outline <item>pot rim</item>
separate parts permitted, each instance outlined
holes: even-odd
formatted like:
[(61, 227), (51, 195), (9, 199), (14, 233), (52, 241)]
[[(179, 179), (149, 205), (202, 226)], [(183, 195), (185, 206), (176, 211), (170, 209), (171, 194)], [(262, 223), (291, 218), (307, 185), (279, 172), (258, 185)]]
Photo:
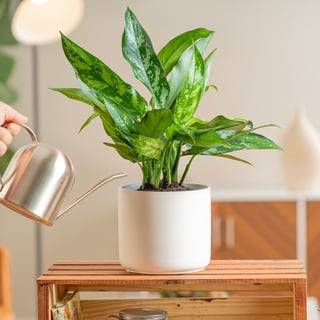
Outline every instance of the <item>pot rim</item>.
[(165, 191), (161, 190), (139, 190), (139, 189), (141, 185), (140, 183), (131, 183), (133, 184), (129, 184), (121, 186), (120, 185), (120, 190), (126, 191), (129, 192), (153, 192), (169, 193), (178, 192), (187, 192), (198, 191), (203, 190), (210, 189), (210, 186), (202, 184), (192, 183), (186, 183), (182, 185), (189, 187), (191, 189), (187, 190)]

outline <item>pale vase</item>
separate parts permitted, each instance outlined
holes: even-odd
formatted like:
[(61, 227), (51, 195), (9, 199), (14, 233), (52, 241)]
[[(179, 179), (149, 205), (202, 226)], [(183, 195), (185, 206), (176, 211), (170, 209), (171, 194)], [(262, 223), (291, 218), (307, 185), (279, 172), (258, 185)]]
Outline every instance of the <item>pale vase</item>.
[(296, 113), (293, 123), (289, 127), (284, 135), (283, 144), (284, 151), (283, 160), (285, 181), (288, 188), (293, 191), (306, 192), (319, 190), (320, 180), (320, 137), (318, 132), (308, 118), (304, 109), (300, 108)]
[(144, 191), (137, 191), (138, 185), (129, 185), (119, 189), (118, 210), (119, 244), (119, 258), (121, 265), (129, 271), (148, 274), (172, 274), (192, 272), (203, 269), (209, 264), (211, 255), (211, 193), (209, 187), (198, 185), (188, 185), (195, 190), (166, 192)]

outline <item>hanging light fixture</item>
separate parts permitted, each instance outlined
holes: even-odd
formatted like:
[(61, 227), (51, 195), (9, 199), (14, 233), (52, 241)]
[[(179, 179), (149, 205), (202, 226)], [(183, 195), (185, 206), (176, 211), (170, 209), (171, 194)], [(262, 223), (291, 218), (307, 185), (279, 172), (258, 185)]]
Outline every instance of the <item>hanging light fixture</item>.
[(16, 39), (21, 43), (29, 45), (37, 45), (46, 44), (58, 40), (60, 36), (59, 31), (67, 34), (72, 32), (78, 25), (84, 13), (84, 0), (23, 0), (18, 6), (14, 14), (12, 22), (12, 32)]

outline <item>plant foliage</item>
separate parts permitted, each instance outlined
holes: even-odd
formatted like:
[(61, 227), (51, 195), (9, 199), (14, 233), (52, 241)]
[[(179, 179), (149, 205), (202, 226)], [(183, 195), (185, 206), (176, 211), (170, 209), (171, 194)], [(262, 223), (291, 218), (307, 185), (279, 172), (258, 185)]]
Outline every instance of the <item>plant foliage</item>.
[[(182, 33), (171, 40), (157, 54), (148, 35), (132, 11), (128, 7), (125, 14), (125, 27), (122, 38), (122, 51), (124, 57), (130, 65), (136, 78), (151, 92), (148, 101), (136, 90), (103, 62), (61, 33), (62, 45), (65, 55), (72, 66), (81, 88), (57, 88), (53, 89), (73, 99), (81, 101), (91, 106), (94, 112), (81, 128), (86, 127), (93, 119), (100, 117), (106, 134), (111, 138), (112, 142), (105, 142), (106, 146), (114, 148), (123, 158), (139, 165), (143, 176), (141, 188), (157, 188), (177, 183), (182, 185), (192, 162), (196, 156), (202, 155), (223, 157), (248, 163), (247, 161), (231, 155), (230, 152), (248, 149), (281, 149), (276, 143), (255, 131), (261, 127), (255, 128), (250, 120), (242, 119), (229, 119), (221, 115), (208, 120), (198, 119), (195, 115), (202, 97), (212, 85), (208, 84), (211, 65), (215, 50), (204, 55), (215, 31), (199, 28)], [(179, 160), (185, 156), (190, 156), (182, 175), (178, 181)]]
[(9, 12), (9, 0), (1, 0), (0, 3), (0, 58), (0, 100), (10, 104), (14, 103), (17, 99), (17, 93), (15, 89), (11, 87), (9, 81), (13, 71), (15, 64), (15, 59), (1, 50), (1, 46), (16, 45), (17, 43), (12, 34), (11, 29), (11, 18)]
[[(9, 0), (0, 0), (0, 66), (0, 100), (5, 102), (9, 104), (12, 104), (17, 101), (18, 95), (15, 89), (10, 84), (10, 78), (14, 69), (15, 63), (15, 59), (11, 56), (6, 53), (2, 50), (2, 46), (16, 45), (17, 43), (12, 34), (11, 29), (11, 20), (9, 6)], [(12, 148), (8, 148), (6, 153), (1, 157), (0, 166), (0, 175), (4, 172), (10, 161), (13, 155), (13, 151)]]

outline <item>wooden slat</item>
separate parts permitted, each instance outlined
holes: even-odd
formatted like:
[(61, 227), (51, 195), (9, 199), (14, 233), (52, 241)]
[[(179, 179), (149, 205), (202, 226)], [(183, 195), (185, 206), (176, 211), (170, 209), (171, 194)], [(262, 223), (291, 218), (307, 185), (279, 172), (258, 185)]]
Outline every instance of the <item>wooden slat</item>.
[(209, 299), (206, 300), (196, 299), (191, 300), (187, 299), (160, 299), (156, 300), (152, 299), (144, 300), (114, 300), (110, 302), (95, 300), (82, 301), (82, 309), (86, 320), (105, 320), (108, 315), (117, 314), (122, 309), (133, 307), (148, 307), (159, 308), (167, 311), (169, 319), (189, 320), (194, 319), (210, 319), (214, 320), (227, 319), (250, 319), (254, 320), (271, 319), (293, 319), (293, 302), (292, 298), (285, 297), (275, 298), (261, 298), (257, 298)]
[[(304, 268), (303, 262), (298, 260), (213, 260), (208, 266), (205, 270), (201, 271), (201, 273), (209, 273), (213, 271), (222, 269), (227, 270), (229, 269), (234, 270), (235, 266), (239, 269), (255, 269), (253, 270), (263, 269), (261, 270), (272, 268), (273, 270), (290, 269), (295, 268), (300, 269)], [(55, 270), (59, 269), (66, 270), (72, 270), (83, 269), (94, 270), (99, 269), (106, 270), (117, 270), (121, 272), (125, 272), (124, 268), (117, 262), (114, 261), (110, 263), (109, 261), (59, 261), (52, 265), (52, 267), (48, 270)]]
[(85, 284), (81, 285), (72, 283), (68, 285), (68, 290), (73, 291), (77, 289), (80, 291), (138, 291), (160, 292), (163, 291), (209, 291), (241, 291), (239, 292), (253, 291), (258, 293), (261, 292), (290, 292), (293, 297), (294, 285), (292, 284), (283, 283), (267, 284), (257, 284), (259, 285), (245, 283), (245, 284), (236, 283), (232, 283), (226, 284), (226, 283), (206, 285), (192, 284), (182, 284), (160, 285), (150, 285), (146, 284), (142, 287), (141, 284), (133, 285), (134, 284), (115, 285), (94, 285), (90, 283)]
[(239, 260), (221, 261), (212, 261), (210, 265), (204, 270), (199, 272), (181, 275), (142, 275), (130, 273), (125, 270), (116, 262), (111, 263), (99, 261), (95, 262), (91, 262), (82, 261), (77, 263), (73, 262), (57, 262), (45, 273), (38, 279), (38, 283), (47, 283), (59, 281), (63, 282), (66, 276), (71, 281), (82, 281), (85, 276), (87, 280), (96, 281), (112, 281), (112, 283), (123, 282), (130, 278), (130, 282), (149, 281), (158, 282), (167, 281), (175, 279), (186, 283), (191, 280), (200, 282), (204, 279), (234, 280), (238, 279), (242, 281), (255, 281), (255, 278), (272, 282), (277, 279), (283, 279), (285, 274), (285, 279), (305, 279), (305, 272), (302, 262), (294, 260), (280, 260), (275, 262), (270, 260), (255, 261), (249, 260)]

